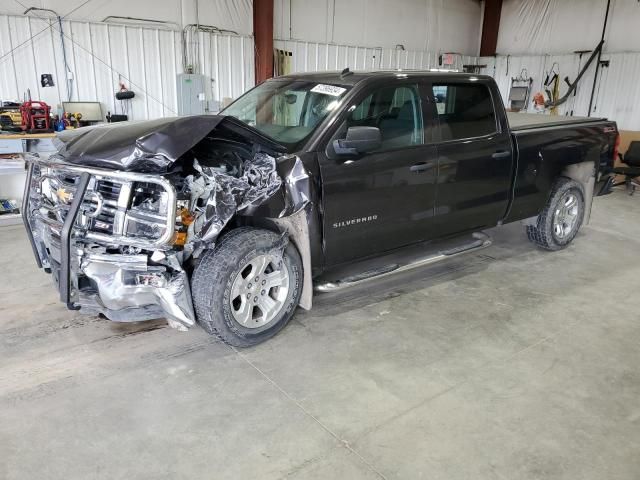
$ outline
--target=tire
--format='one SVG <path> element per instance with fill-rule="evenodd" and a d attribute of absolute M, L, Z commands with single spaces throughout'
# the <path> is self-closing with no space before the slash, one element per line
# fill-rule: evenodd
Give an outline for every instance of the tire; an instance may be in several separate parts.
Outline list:
<path fill-rule="evenodd" d="M 271 231 L 249 227 L 242 227 L 231 231 L 221 238 L 216 248 L 204 253 L 192 276 L 192 295 L 198 323 L 209 333 L 217 336 L 227 344 L 237 347 L 249 347 L 267 340 L 279 332 L 290 321 L 299 302 L 302 289 L 303 275 L 302 261 L 296 247 L 289 242 L 285 247 L 281 236 Z"/>
<path fill-rule="evenodd" d="M 526 230 L 528 239 L 542 249 L 554 251 L 562 249 L 568 246 L 576 236 L 582 224 L 585 211 L 585 198 L 583 186 L 579 183 L 566 177 L 561 177 L 554 185 L 547 203 L 537 219 L 536 225 L 527 225 Z M 575 206 L 568 207 L 571 197 L 575 199 Z M 570 214 L 575 208 L 575 215 Z"/>

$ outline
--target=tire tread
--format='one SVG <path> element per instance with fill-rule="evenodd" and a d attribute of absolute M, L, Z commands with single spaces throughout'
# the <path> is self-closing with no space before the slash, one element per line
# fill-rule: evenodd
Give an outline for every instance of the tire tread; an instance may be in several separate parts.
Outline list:
<path fill-rule="evenodd" d="M 260 343 L 243 337 L 238 331 L 234 331 L 221 320 L 222 314 L 218 312 L 214 312 L 211 303 L 213 298 L 222 298 L 227 284 L 227 275 L 236 269 L 243 252 L 249 252 L 279 240 L 280 236 L 274 232 L 252 227 L 239 227 L 222 236 L 215 248 L 204 253 L 192 276 L 192 294 L 194 307 L 198 323 L 210 334 L 215 336 L 228 345 L 236 347 L 245 347 Z M 265 338 L 269 338 L 286 325 L 289 319 L 278 323 L 276 329 Z M 296 306 L 301 293 L 301 287 L 294 297 Z M 295 252 L 301 265 L 297 251 Z"/>
<path fill-rule="evenodd" d="M 555 251 L 564 248 L 571 243 L 581 226 L 583 218 L 580 218 L 570 240 L 563 244 L 560 244 L 555 241 L 553 234 L 553 223 L 552 219 L 557 203 L 567 190 L 574 188 L 578 190 L 582 197 L 582 202 L 584 202 L 584 192 L 581 184 L 567 177 L 560 177 L 555 183 L 550 194 L 548 201 L 538 216 L 535 225 L 526 225 L 526 233 L 529 240 L 540 248 L 551 251 Z M 584 215 L 584 204 L 582 210 L 582 215 Z"/>

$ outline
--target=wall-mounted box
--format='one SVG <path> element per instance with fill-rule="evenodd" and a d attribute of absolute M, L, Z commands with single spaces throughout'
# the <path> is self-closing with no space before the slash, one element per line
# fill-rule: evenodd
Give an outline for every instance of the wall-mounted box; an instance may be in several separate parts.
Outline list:
<path fill-rule="evenodd" d="M 186 74 L 182 73 L 177 75 L 178 115 L 195 115 L 208 113 L 208 101 L 211 97 L 210 92 L 210 85 L 207 79 L 204 75 L 196 74 Z"/>

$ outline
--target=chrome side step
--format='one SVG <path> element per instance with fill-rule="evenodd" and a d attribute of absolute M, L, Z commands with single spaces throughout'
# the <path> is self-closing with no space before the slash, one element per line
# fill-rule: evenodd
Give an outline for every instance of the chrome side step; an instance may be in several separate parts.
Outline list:
<path fill-rule="evenodd" d="M 426 266 L 453 257 L 485 248 L 491 245 L 491 238 L 483 232 L 476 232 L 471 235 L 471 238 L 463 243 L 453 244 L 449 243 L 444 244 L 428 253 L 420 255 L 410 255 L 402 261 L 398 261 L 397 254 L 384 257 L 389 262 L 380 266 L 376 266 L 354 274 L 344 276 L 334 280 L 323 278 L 314 286 L 314 290 L 320 292 L 331 292 L 359 285 L 372 280 Z M 369 265 L 376 260 L 369 260 Z M 368 262 L 362 262 L 363 267 Z"/>

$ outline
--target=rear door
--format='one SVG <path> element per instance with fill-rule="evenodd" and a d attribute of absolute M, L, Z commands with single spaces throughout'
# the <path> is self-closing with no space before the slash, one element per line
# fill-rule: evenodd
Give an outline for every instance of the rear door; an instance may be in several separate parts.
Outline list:
<path fill-rule="evenodd" d="M 437 154 L 427 135 L 431 130 L 425 127 L 424 117 L 423 86 L 409 78 L 390 80 L 382 85 L 365 90 L 355 98 L 336 122 L 336 130 L 331 134 L 326 151 L 319 154 L 323 189 L 325 256 L 327 265 L 333 265 L 384 252 L 428 238 L 433 232 Z M 346 131 L 351 126 L 375 126 L 381 130 L 382 144 L 378 150 L 355 156 L 338 156 L 332 153 L 332 140 L 346 137 Z"/>
<path fill-rule="evenodd" d="M 437 120 L 434 134 L 438 155 L 437 195 L 435 212 L 438 232 L 441 236 L 495 225 L 504 215 L 508 206 L 514 160 L 510 135 L 506 122 L 498 121 L 503 115 L 497 116 L 496 107 L 503 108 L 499 98 L 494 98 L 488 83 L 481 80 L 472 81 L 466 80 L 433 81 L 431 85 L 432 103 L 433 108 L 431 113 Z"/>

